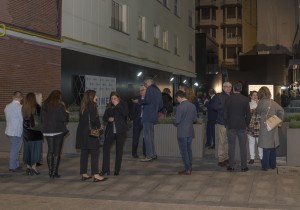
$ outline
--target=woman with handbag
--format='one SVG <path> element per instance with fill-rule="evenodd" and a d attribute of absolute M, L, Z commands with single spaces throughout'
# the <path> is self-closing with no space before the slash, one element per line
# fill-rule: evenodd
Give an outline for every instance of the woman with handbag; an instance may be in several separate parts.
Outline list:
<path fill-rule="evenodd" d="M 57 90 L 53 90 L 43 104 L 42 109 L 42 131 L 47 141 L 48 147 L 47 160 L 49 172 L 49 177 L 53 179 L 58 178 L 61 176 L 58 174 L 59 163 L 60 164 L 61 153 L 63 142 L 65 136 L 68 131 L 66 125 L 69 119 L 69 115 L 64 104 L 62 100 L 62 96 L 61 91 Z"/>
<path fill-rule="evenodd" d="M 105 134 L 105 138 L 103 148 L 103 161 L 102 170 L 100 173 L 100 175 L 110 174 L 110 148 L 113 141 L 116 140 L 116 150 L 115 167 L 115 171 L 113 175 L 118 176 L 120 171 L 122 159 L 123 152 L 123 148 L 126 137 L 126 133 L 128 128 L 127 124 L 128 108 L 126 103 L 121 100 L 119 94 L 116 92 L 111 92 L 110 97 L 110 101 L 106 108 L 103 118 L 103 121 L 107 123 Z"/>
<path fill-rule="evenodd" d="M 99 118 L 96 101 L 97 97 L 96 95 L 96 91 L 92 90 L 87 90 L 84 94 L 80 105 L 79 122 L 77 130 L 76 139 L 76 149 L 81 149 L 80 164 L 80 168 L 81 180 L 84 181 L 92 178 L 92 176 L 89 176 L 87 172 L 89 155 L 91 155 L 91 174 L 93 175 L 93 182 L 105 181 L 107 179 L 99 175 L 99 162 L 100 144 L 99 139 L 100 137 L 98 132 L 100 128 L 102 129 Z"/>
<path fill-rule="evenodd" d="M 36 163 L 39 161 L 40 157 L 43 139 L 43 135 L 41 131 L 40 122 L 41 107 L 37 103 L 34 92 L 29 92 L 24 99 L 24 103 L 22 107 L 23 123 L 23 139 L 24 143 L 23 152 L 23 162 L 27 165 L 26 170 L 26 175 L 39 175 L 40 173 L 36 168 Z"/>
<path fill-rule="evenodd" d="M 258 147 L 263 148 L 263 157 L 261 161 L 262 170 L 268 170 L 269 168 L 274 169 L 276 168 L 276 149 L 279 145 L 278 126 L 277 126 L 271 130 L 268 130 L 266 123 L 267 120 L 270 116 L 277 115 L 282 121 L 284 117 L 284 111 L 281 106 L 271 99 L 271 95 L 270 90 L 264 86 L 259 89 L 258 94 L 259 101 L 256 109 L 258 114 L 261 116 L 260 121 L 260 129 L 258 143 Z"/>

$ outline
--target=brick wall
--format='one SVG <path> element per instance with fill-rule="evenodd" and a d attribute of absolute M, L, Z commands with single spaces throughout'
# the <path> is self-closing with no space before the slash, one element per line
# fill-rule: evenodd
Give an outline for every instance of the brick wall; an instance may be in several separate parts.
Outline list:
<path fill-rule="evenodd" d="M 3 111 L 6 104 L 10 102 L 12 97 L 12 93 L 17 90 L 21 90 L 25 94 L 29 92 L 42 92 L 44 100 L 48 96 L 51 91 L 55 89 L 61 89 L 61 50 L 59 47 L 55 47 L 30 41 L 23 40 L 8 36 L 0 37 L 0 115 L 4 115 Z"/>
<path fill-rule="evenodd" d="M 54 37 L 60 37 L 61 17 L 61 0 L 1 0 L 0 5 L 0 22 L 10 25 L 17 28 L 21 28 L 26 30 L 40 33 L 44 35 L 48 35 Z"/>

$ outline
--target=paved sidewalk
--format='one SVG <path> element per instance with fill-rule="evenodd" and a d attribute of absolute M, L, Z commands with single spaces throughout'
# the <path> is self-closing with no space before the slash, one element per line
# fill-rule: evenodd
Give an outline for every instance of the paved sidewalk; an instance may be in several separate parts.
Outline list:
<path fill-rule="evenodd" d="M 236 172 L 227 172 L 225 168 L 218 167 L 212 150 L 206 150 L 204 158 L 194 160 L 192 176 L 177 176 L 177 171 L 182 169 L 181 158 L 160 158 L 154 162 L 144 163 L 132 158 L 130 154 L 131 141 L 127 140 L 125 148 L 122 169 L 119 177 L 112 176 L 105 182 L 94 183 L 90 180 L 84 182 L 80 181 L 79 168 L 79 155 L 63 155 L 60 170 L 61 178 L 53 180 L 49 179 L 46 164 L 39 167 L 41 175 L 37 176 L 26 176 L 22 173 L 8 173 L 7 165 L 8 161 L 8 153 L 0 152 L 0 209 L 50 209 L 54 210 L 65 209 L 141 209 L 145 210 L 152 209 L 189 209 L 226 210 L 231 209 L 235 210 L 258 209 L 300 209 L 300 184 L 299 180 L 300 168 L 286 167 L 284 159 L 278 158 L 279 167 L 275 170 L 261 171 L 258 162 L 250 166 L 250 171 L 243 173 L 237 168 Z M 111 165 L 113 170 L 113 159 Z M 112 150 L 112 159 L 114 154 Z"/>

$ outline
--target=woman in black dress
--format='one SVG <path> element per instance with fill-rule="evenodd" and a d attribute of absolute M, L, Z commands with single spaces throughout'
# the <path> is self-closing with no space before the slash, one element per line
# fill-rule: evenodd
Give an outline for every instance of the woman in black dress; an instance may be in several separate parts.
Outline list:
<path fill-rule="evenodd" d="M 96 95 L 96 91 L 92 90 L 87 90 L 85 93 L 81 102 L 79 120 L 77 131 L 76 140 L 76 148 L 81 150 L 80 164 L 80 168 L 81 180 L 84 181 L 92 177 L 87 174 L 88 162 L 88 158 L 91 154 L 91 173 L 94 178 L 94 182 L 105 181 L 106 179 L 98 174 L 99 170 L 99 157 L 100 147 L 99 138 L 89 136 L 89 130 L 92 128 L 100 128 L 101 126 L 98 113 L 96 101 L 97 97 Z"/>

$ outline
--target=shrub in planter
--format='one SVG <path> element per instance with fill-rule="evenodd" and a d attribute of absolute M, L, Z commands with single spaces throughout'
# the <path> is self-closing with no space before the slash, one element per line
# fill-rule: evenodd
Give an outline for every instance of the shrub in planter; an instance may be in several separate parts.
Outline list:
<path fill-rule="evenodd" d="M 163 116 L 159 118 L 158 123 L 161 124 L 173 124 L 175 121 L 175 117 L 167 117 Z M 197 118 L 195 125 L 196 124 L 203 124 L 204 122 L 203 118 Z"/>

